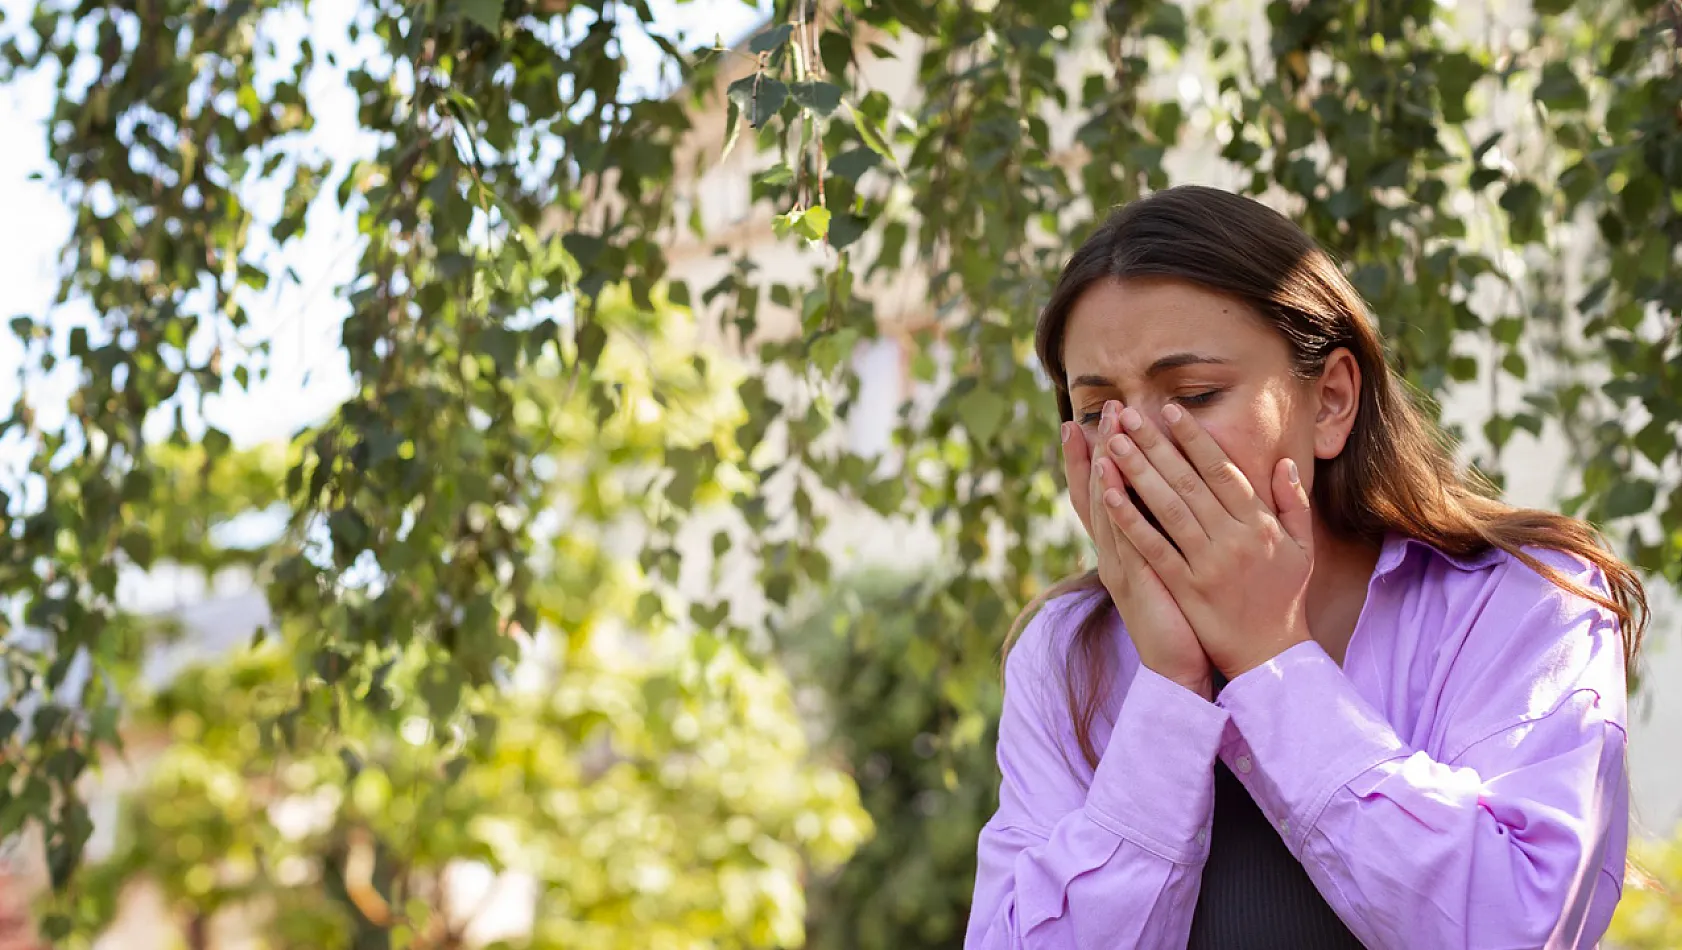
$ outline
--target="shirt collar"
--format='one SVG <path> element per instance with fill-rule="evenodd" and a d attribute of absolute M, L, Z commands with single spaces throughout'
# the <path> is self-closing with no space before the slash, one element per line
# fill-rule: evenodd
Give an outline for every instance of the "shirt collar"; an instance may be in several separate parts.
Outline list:
<path fill-rule="evenodd" d="M 1417 549 L 1446 562 L 1459 570 L 1470 572 L 1486 568 L 1498 562 L 1505 553 L 1499 548 L 1491 547 L 1481 552 L 1468 555 L 1455 555 L 1444 552 L 1428 542 L 1391 531 L 1386 533 L 1374 572 L 1375 578 L 1387 575 L 1404 564 L 1410 551 Z"/>

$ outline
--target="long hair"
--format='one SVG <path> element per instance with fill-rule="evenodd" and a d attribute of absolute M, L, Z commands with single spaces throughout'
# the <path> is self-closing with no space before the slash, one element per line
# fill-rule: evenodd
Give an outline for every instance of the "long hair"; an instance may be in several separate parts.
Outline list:
<path fill-rule="evenodd" d="M 1360 296 L 1330 256 L 1290 220 L 1258 202 L 1214 188 L 1181 185 L 1135 201 L 1114 212 L 1071 257 L 1037 323 L 1036 355 L 1052 381 L 1061 419 L 1073 419 L 1062 346 L 1071 308 L 1091 286 L 1104 280 L 1149 277 L 1181 279 L 1244 300 L 1289 344 L 1293 374 L 1317 379 L 1334 350 L 1346 348 L 1360 366 L 1361 388 L 1355 425 L 1339 455 L 1316 462 L 1312 503 L 1320 521 L 1334 536 L 1379 543 L 1388 531 L 1423 541 L 1451 555 L 1466 556 L 1499 547 L 1566 591 L 1583 596 L 1615 614 L 1619 622 L 1627 663 L 1634 664 L 1648 609 L 1639 576 L 1605 546 L 1604 537 L 1589 523 L 1552 512 L 1517 508 L 1493 498 L 1488 486 L 1461 472 L 1447 438 L 1409 396 L 1386 362 L 1383 346 Z M 1077 742 L 1089 767 L 1099 762 L 1090 731 L 1108 678 L 1103 632 L 1114 605 L 1094 571 L 1059 583 L 1029 605 L 1013 625 L 1004 645 L 1006 655 L 1031 614 L 1049 599 L 1073 591 L 1087 591 L 1089 607 L 1077 626 L 1066 660 L 1067 700 Z M 1527 547 L 1560 550 L 1601 568 L 1611 595 L 1584 587 L 1523 550 Z"/>

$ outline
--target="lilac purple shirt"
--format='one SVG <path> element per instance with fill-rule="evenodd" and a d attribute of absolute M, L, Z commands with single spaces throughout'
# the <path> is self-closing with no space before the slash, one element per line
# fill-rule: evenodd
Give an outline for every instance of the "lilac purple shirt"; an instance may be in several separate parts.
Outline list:
<path fill-rule="evenodd" d="M 1000 807 L 983 829 L 966 949 L 1185 947 L 1210 842 L 1214 761 L 1218 757 L 1236 774 L 1336 913 L 1369 948 L 1591 948 L 1606 928 L 1622 889 L 1628 824 L 1625 662 L 1616 616 L 1558 587 L 1503 551 L 1453 558 L 1424 543 L 1391 535 L 1383 546 L 1341 668 L 1317 643 L 1300 644 L 1235 679 L 1210 703 L 1143 667 L 1118 620 L 1106 631 L 1116 663 L 1113 685 L 1092 724 L 1098 767 L 1089 769 L 1076 744 L 1065 697 L 1065 661 L 1074 629 L 1095 595 L 1073 593 L 1050 602 L 1030 623 L 1006 660 L 1005 701 L 999 729 Z M 1594 590 L 1606 591 L 1600 570 L 1558 552 L 1534 550 L 1533 555 Z"/>

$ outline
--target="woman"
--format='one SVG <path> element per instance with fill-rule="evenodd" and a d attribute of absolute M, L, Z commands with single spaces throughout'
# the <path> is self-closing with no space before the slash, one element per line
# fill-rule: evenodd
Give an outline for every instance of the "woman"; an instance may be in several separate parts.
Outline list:
<path fill-rule="evenodd" d="M 1592 527 L 1557 514 L 1512 508 L 1473 490 L 1434 427 L 1407 398 L 1355 291 L 1330 258 L 1290 221 L 1254 202 L 1213 189 L 1182 186 L 1122 208 L 1071 258 L 1037 326 L 1037 354 L 1056 386 L 1070 499 L 1098 550 L 1098 571 L 1053 590 L 1006 655 L 1005 704 L 999 729 L 1000 807 L 982 832 L 967 948 L 1274 947 L 1479 948 L 1592 946 L 1607 926 L 1622 887 L 1627 828 L 1625 669 L 1637 647 L 1646 607 L 1637 575 L 1602 548 Z"/>

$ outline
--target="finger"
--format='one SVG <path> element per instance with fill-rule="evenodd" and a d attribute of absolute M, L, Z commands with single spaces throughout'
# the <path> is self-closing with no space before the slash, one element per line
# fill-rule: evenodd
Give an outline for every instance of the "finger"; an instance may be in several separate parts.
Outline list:
<path fill-rule="evenodd" d="M 1128 434 L 1168 485 L 1175 491 L 1207 534 L 1212 536 L 1216 530 L 1234 519 L 1220 500 L 1215 497 L 1201 474 L 1187 459 L 1171 438 L 1135 409 L 1123 410 L 1121 421 Z M 1172 413 L 1178 419 L 1187 415 L 1177 406 L 1170 404 L 1164 408 L 1165 421 Z"/>
<path fill-rule="evenodd" d="M 1105 405 L 1094 435 L 1091 454 L 1093 463 L 1089 471 L 1089 509 L 1093 516 L 1091 532 L 1097 546 L 1101 565 L 1107 558 L 1124 577 L 1132 572 L 1145 569 L 1145 562 L 1105 514 L 1104 495 L 1111 490 L 1125 491 L 1126 484 L 1114 461 L 1103 448 L 1105 440 L 1119 432 L 1120 401 L 1110 400 Z"/>
<path fill-rule="evenodd" d="M 1276 465 L 1273 477 L 1273 494 L 1279 505 L 1277 516 L 1286 533 L 1311 557 L 1313 553 L 1313 525 L 1310 504 L 1306 489 L 1301 482 L 1297 464 L 1293 459 L 1286 458 Z"/>
<path fill-rule="evenodd" d="M 1188 569 L 1185 560 L 1164 535 L 1151 525 L 1124 490 L 1108 486 L 1103 497 L 1107 519 L 1121 535 L 1124 543 L 1118 546 L 1123 550 L 1130 550 L 1149 567 L 1173 590 L 1179 580 L 1187 575 Z M 1109 465 L 1114 465 L 1113 461 L 1105 461 Z"/>
<path fill-rule="evenodd" d="M 1128 483 L 1176 545 L 1189 556 L 1195 557 L 1209 542 L 1209 535 L 1178 492 L 1172 487 L 1128 435 L 1124 433 L 1111 438 L 1107 444 L 1112 456 Z"/>
<path fill-rule="evenodd" d="M 1136 579 L 1156 577 L 1150 564 L 1108 514 L 1112 507 L 1128 500 L 1126 481 L 1112 459 L 1104 458 L 1095 470 L 1096 476 L 1094 480 L 1100 487 L 1094 511 L 1101 513 L 1098 530 L 1104 533 L 1101 556 L 1108 556 L 1113 566 L 1114 584 L 1118 590 L 1127 590 Z"/>
<path fill-rule="evenodd" d="M 1106 522 L 1102 515 L 1102 481 L 1098 474 L 1100 461 L 1107 456 L 1104 446 L 1105 440 L 1115 432 L 1120 408 L 1119 402 L 1110 399 L 1103 407 L 1100 420 L 1089 442 L 1084 428 L 1080 433 L 1080 438 L 1087 447 L 1090 464 L 1088 471 L 1088 490 L 1089 532 L 1096 542 L 1102 540 L 1100 532 Z"/>
<path fill-rule="evenodd" d="M 1070 502 L 1089 537 L 1093 536 L 1090 499 L 1091 459 L 1084 432 L 1075 422 L 1064 422 L 1061 429 L 1063 458 Z"/>
<path fill-rule="evenodd" d="M 1247 521 L 1259 514 L 1263 508 L 1250 482 L 1203 426 L 1189 413 L 1171 404 L 1163 410 L 1163 418 L 1184 455 L 1201 475 L 1209 490 L 1231 516 L 1240 521 Z"/>

